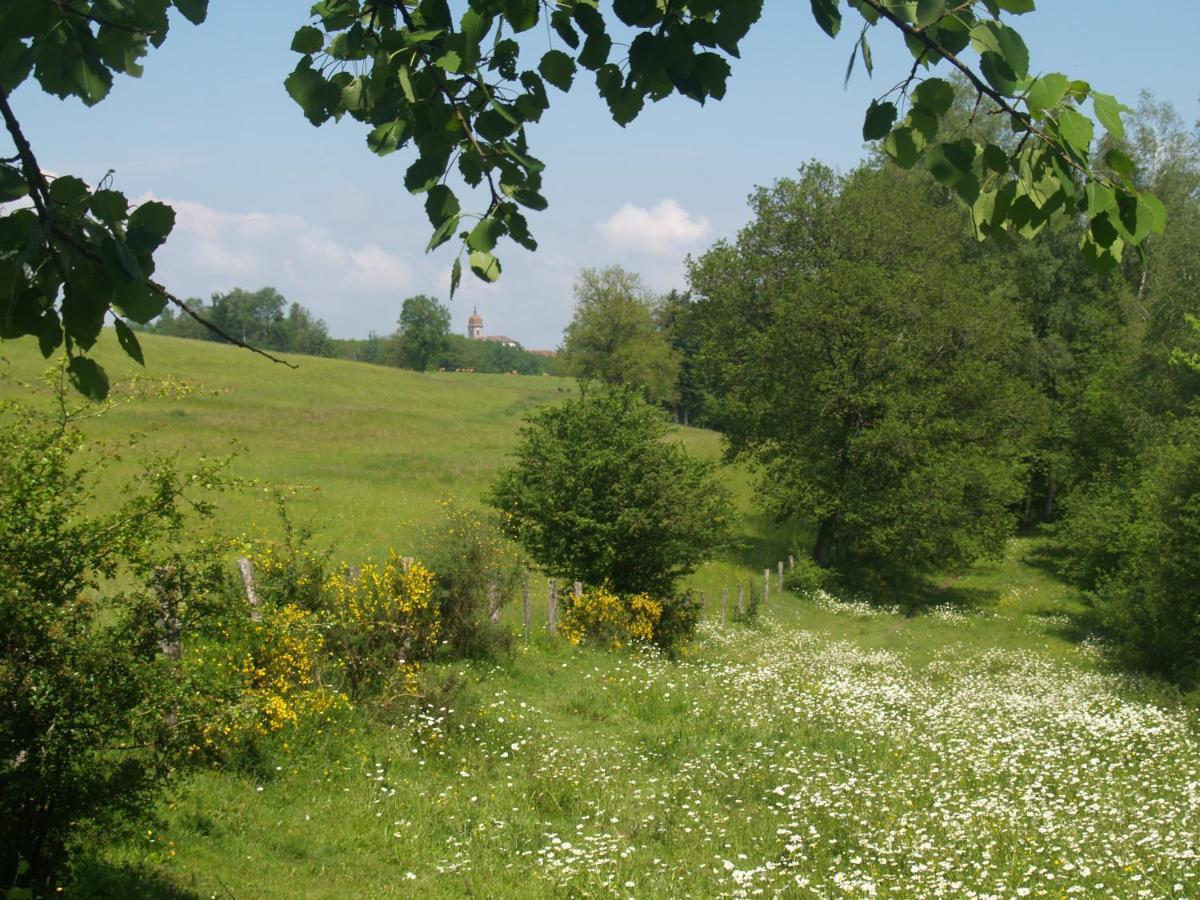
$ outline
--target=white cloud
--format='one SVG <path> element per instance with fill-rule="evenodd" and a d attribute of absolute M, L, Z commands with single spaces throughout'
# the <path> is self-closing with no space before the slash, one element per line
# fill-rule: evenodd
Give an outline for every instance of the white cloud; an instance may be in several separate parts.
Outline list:
<path fill-rule="evenodd" d="M 166 200 L 176 211 L 176 227 L 157 257 L 156 278 L 180 295 L 205 297 L 237 286 L 253 290 L 270 284 L 291 301 L 299 302 L 328 323 L 333 334 L 343 336 L 363 335 L 370 328 L 389 332 L 394 326 L 403 298 L 429 288 L 430 274 L 426 262 L 413 260 L 373 242 L 357 244 L 339 239 L 322 227 L 294 214 L 223 211 L 191 201 Z M 155 198 L 145 195 L 138 202 Z"/>
<path fill-rule="evenodd" d="M 597 223 L 596 228 L 612 248 L 638 251 L 660 257 L 679 256 L 702 242 L 711 233 L 711 224 L 706 217 L 693 217 L 672 198 L 665 198 L 654 206 L 646 208 L 627 203 L 605 220 Z"/>

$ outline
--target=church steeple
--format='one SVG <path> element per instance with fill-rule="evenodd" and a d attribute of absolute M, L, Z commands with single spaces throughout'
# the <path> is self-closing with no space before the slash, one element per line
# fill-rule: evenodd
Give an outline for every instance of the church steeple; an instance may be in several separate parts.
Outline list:
<path fill-rule="evenodd" d="M 467 333 L 468 338 L 473 339 L 481 339 L 483 335 L 482 336 L 483 319 L 478 315 L 477 306 L 468 320 Z"/>

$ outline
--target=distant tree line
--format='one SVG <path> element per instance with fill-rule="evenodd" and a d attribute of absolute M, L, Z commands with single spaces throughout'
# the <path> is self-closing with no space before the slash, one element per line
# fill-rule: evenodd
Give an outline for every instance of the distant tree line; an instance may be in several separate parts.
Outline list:
<path fill-rule="evenodd" d="M 491 341 L 472 340 L 450 332 L 450 311 L 436 299 L 421 294 L 405 299 L 395 332 L 383 336 L 373 331 L 364 339 L 331 339 L 326 323 L 295 302 L 289 304 L 275 288 L 265 287 L 253 292 L 239 288 L 213 295 L 209 303 L 193 298 L 188 305 L 229 336 L 265 350 L 338 358 L 422 371 L 431 369 L 468 370 L 485 373 L 543 374 L 556 372 L 555 359 Z M 203 340 L 223 342 L 224 338 L 185 314 L 168 309 L 144 329 L 152 333 Z"/>

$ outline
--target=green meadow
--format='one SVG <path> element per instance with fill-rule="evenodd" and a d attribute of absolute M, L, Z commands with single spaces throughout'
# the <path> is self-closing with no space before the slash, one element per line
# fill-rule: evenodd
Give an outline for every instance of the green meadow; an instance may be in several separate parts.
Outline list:
<path fill-rule="evenodd" d="M 175 783 L 147 826 L 128 839 L 91 836 L 75 870 L 79 897 L 448 897 L 1053 896 L 1180 897 L 1200 894 L 1200 734 L 1195 709 L 1162 685 L 1115 671 L 1076 591 L 1053 575 L 1053 544 L 1044 537 L 1014 538 L 1002 556 L 932 582 L 918 612 L 887 597 L 841 598 L 773 592 L 753 626 L 720 621 L 719 591 L 762 581 L 762 570 L 804 545 L 804 525 L 777 526 L 754 511 L 750 472 L 724 468 L 739 514 L 738 544 L 690 579 L 707 597 L 707 620 L 685 658 L 672 662 L 650 652 L 605 653 L 571 646 L 546 634 L 543 585 L 536 584 L 533 638 L 499 661 L 430 665 L 426 704 L 373 713 L 348 711 L 307 732 L 281 735 L 258 763 L 191 774 Z M 145 431 L 144 449 L 190 459 L 238 450 L 230 471 L 241 478 L 288 489 L 291 511 L 348 562 L 420 546 L 447 496 L 474 506 L 513 446 L 524 411 L 568 397 L 575 385 L 557 378 L 409 372 L 302 356 L 294 371 L 229 347 L 148 336 L 146 375 L 193 383 L 191 395 L 122 406 L 83 426 L 98 439 Z M 230 533 L 278 532 L 261 486 L 223 494 L 218 517 Z M 8 358 L 2 396 L 30 397 L 43 362 L 24 341 L 1 348 Z M 694 454 L 719 455 L 718 435 L 682 428 L 678 436 Z M 126 378 L 137 368 L 105 346 L 104 361 Z M 509 606 L 505 621 L 519 634 L 521 610 Z"/>

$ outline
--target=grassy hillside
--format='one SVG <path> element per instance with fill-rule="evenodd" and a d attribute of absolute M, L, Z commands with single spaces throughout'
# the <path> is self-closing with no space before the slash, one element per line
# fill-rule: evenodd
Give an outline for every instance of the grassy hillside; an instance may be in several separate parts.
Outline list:
<path fill-rule="evenodd" d="M 226 454 L 236 445 L 239 450 L 231 474 L 294 490 L 289 505 L 295 519 L 315 525 L 318 544 L 332 545 L 337 558 L 352 561 L 383 556 L 391 549 L 418 553 L 427 529 L 439 520 L 438 500 L 447 497 L 476 506 L 515 444 L 522 414 L 539 405 L 560 402 L 575 393 L 574 381 L 555 377 L 414 372 L 345 361 L 300 356 L 285 357 L 299 366 L 295 371 L 228 345 L 148 335 L 141 337 L 148 366 L 143 370 L 121 353 L 111 332 L 105 331 L 98 351 L 115 382 L 136 376 L 187 382 L 196 390 L 188 397 L 152 400 L 119 407 L 83 426 L 99 438 L 119 438 L 137 430 L 147 432 L 144 450 L 177 454 L 181 462 Z M 785 557 L 803 536 L 803 527 L 781 529 L 754 511 L 748 473 L 727 467 L 722 473 L 734 496 L 740 518 L 738 546 L 698 574 L 695 584 L 713 593 L 721 586 L 761 578 L 761 568 Z M 37 380 L 48 365 L 31 341 L 1 342 L 0 397 L 49 399 L 50 391 Z M 227 533 L 250 533 L 278 529 L 274 509 L 260 491 L 229 492 L 220 502 L 222 524 Z M 714 459 L 720 454 L 719 437 L 710 431 L 680 428 L 678 437 L 693 453 Z"/>
<path fill-rule="evenodd" d="M 237 770 L 202 771 L 179 783 L 133 839 L 92 838 L 78 858 L 79 897 L 391 897 L 1104 896 L 1194 896 L 1200 893 L 1200 732 L 1197 714 L 1164 687 L 1111 670 L 1076 591 L 1054 578 L 1044 540 L 1012 539 L 1003 557 L 943 578 L 916 616 L 879 596 L 854 602 L 773 593 L 757 626 L 718 623 L 718 589 L 751 580 L 801 542 L 802 528 L 778 528 L 753 512 L 748 472 L 725 468 L 740 516 L 739 544 L 691 579 L 708 594 L 709 619 L 687 658 L 674 664 L 647 653 L 606 654 L 550 639 L 541 628 L 507 660 L 429 666 L 427 705 L 373 715 L 353 710 L 323 729 L 288 735 L 268 755 Z M 225 346 L 147 337 L 148 372 L 203 384 L 193 396 L 122 408 L 86 426 L 101 438 L 149 428 L 148 446 L 188 456 L 223 453 L 235 437 L 246 450 L 233 464 L 236 474 L 296 488 L 294 507 L 347 560 L 418 546 L 446 494 L 474 504 L 512 448 L 523 411 L 570 396 L 572 383 L 549 378 L 414 373 L 304 357 L 294 372 Z M 259 490 L 227 495 L 220 515 L 232 532 L 275 524 Z M 44 365 L 30 345 L 0 345 L 10 360 L 0 394 L 30 396 L 12 378 L 30 380 Z M 717 435 L 684 428 L 679 437 L 697 454 L 717 455 Z M 103 355 L 122 374 L 133 370 L 107 345 Z"/>

